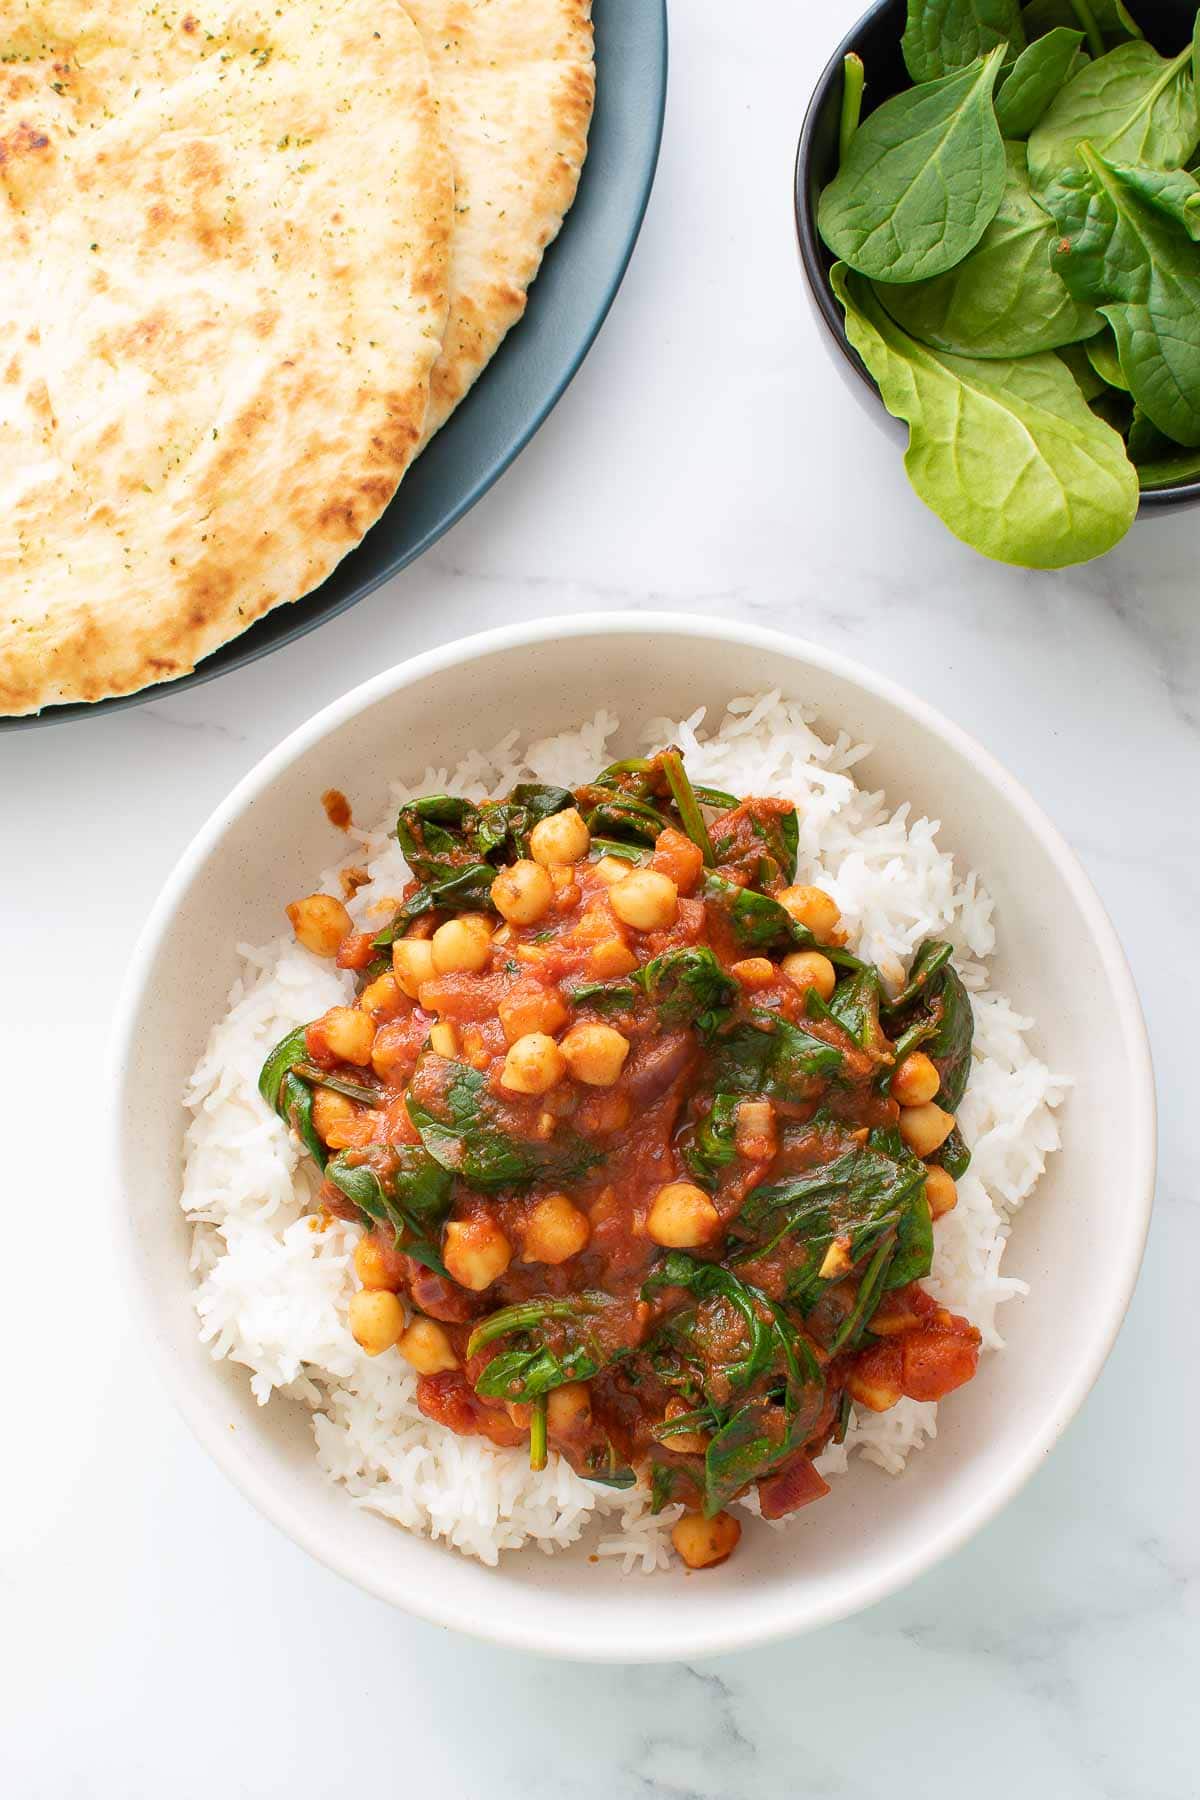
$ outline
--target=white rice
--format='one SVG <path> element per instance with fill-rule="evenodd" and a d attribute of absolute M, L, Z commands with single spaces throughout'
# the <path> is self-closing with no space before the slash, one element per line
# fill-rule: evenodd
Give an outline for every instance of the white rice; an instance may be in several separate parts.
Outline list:
<path fill-rule="evenodd" d="M 596 1524 L 590 1549 L 647 1572 L 666 1565 L 677 1506 L 654 1518 L 642 1490 L 623 1493 L 586 1483 L 556 1456 L 535 1475 L 523 1449 L 504 1451 L 429 1422 L 415 1406 L 416 1375 L 398 1355 L 369 1359 L 354 1342 L 346 1324 L 358 1227 L 336 1221 L 321 1230 L 306 1212 L 314 1178 L 288 1134 L 257 1095 L 263 1057 L 282 1035 L 353 993 L 353 980 L 285 938 L 263 946 L 238 945 L 245 969 L 190 1081 L 182 1205 L 195 1226 L 193 1256 L 200 1335 L 214 1356 L 245 1365 L 260 1405 L 278 1393 L 310 1407 L 319 1463 L 360 1505 L 494 1565 L 502 1551 L 533 1544 L 549 1554 L 574 1543 Z M 938 1223 L 932 1288 L 945 1303 L 973 1319 L 991 1350 L 1001 1349 L 996 1310 L 1026 1285 L 1000 1273 L 1011 1213 L 1027 1198 L 1060 1138 L 1053 1112 L 1067 1085 L 1032 1055 L 1025 1040 L 1033 1025 L 989 988 L 986 961 L 995 944 L 991 902 L 973 873 L 956 873 L 951 854 L 937 845 L 937 823 L 857 788 L 851 771 L 869 750 L 840 735 L 829 744 L 811 730 L 812 710 L 773 693 L 734 702 L 715 735 L 702 736 L 703 711 L 682 722 L 650 721 L 646 744 L 679 743 L 695 778 L 740 794 L 777 794 L 795 800 L 800 816 L 800 881 L 821 884 L 836 898 L 856 949 L 897 982 L 917 943 L 930 934 L 951 940 L 976 1016 L 974 1066 L 959 1122 L 974 1155 L 955 1210 Z M 491 751 L 474 753 L 455 770 L 428 770 L 413 789 L 395 785 L 390 813 L 375 832 L 353 831 L 354 860 L 370 872 L 349 908 L 359 921 L 388 917 L 409 873 L 391 832 L 397 803 L 415 794 L 451 789 L 477 799 L 503 795 L 521 778 L 575 785 L 604 765 L 618 720 L 604 712 L 578 730 L 519 749 L 515 730 Z M 844 1445 L 828 1448 L 818 1464 L 827 1477 L 843 1472 L 856 1452 L 893 1474 L 936 1432 L 937 1405 L 904 1400 L 886 1414 L 855 1413 Z M 320 884 L 338 892 L 336 871 Z"/>

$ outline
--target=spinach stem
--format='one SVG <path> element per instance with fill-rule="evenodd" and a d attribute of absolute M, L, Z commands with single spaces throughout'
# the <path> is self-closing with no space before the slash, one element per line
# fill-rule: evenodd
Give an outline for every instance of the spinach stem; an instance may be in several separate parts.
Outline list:
<path fill-rule="evenodd" d="M 662 765 L 676 806 L 688 837 L 701 849 L 707 867 L 716 867 L 716 858 L 710 835 L 680 755 L 676 751 L 663 754 Z"/>
<path fill-rule="evenodd" d="M 844 82 L 839 134 L 839 167 L 844 164 L 852 141 L 860 123 L 865 82 L 865 68 L 861 59 L 856 53 L 850 52 L 844 57 Z M 1077 4 L 1086 4 L 1086 0 L 1072 0 Z"/>
<path fill-rule="evenodd" d="M 532 1412 L 530 1424 L 530 1469 L 535 1472 L 543 1470 L 547 1462 L 547 1395 L 541 1393 L 532 1404 Z"/>
<path fill-rule="evenodd" d="M 1095 58 L 1101 58 L 1105 52 L 1104 40 L 1091 8 L 1090 0 L 1070 0 L 1071 6 L 1087 38 L 1090 53 Z"/>
<path fill-rule="evenodd" d="M 382 1105 L 382 1097 L 376 1089 L 340 1076 L 334 1075 L 306 1062 L 297 1062 L 290 1071 L 308 1084 L 325 1087 L 339 1094 L 362 1103 L 377 1110 Z"/>
<path fill-rule="evenodd" d="M 860 1284 L 855 1304 L 828 1346 L 829 1356 L 835 1355 L 848 1341 L 855 1340 L 867 1322 L 874 1303 L 895 1249 L 896 1231 L 894 1227 L 884 1233 Z"/>

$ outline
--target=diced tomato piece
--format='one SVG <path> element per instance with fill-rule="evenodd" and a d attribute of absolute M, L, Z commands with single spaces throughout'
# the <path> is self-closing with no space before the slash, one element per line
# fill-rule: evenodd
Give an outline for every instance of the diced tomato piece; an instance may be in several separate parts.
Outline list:
<path fill-rule="evenodd" d="M 339 968 L 348 970 L 361 971 L 371 962 L 376 954 L 372 933 L 364 932 L 351 932 L 342 942 L 337 952 L 336 963 Z"/>
<path fill-rule="evenodd" d="M 700 877 L 703 867 L 703 852 L 686 835 L 669 826 L 658 836 L 650 867 L 666 875 L 675 882 L 680 894 L 690 894 Z"/>
<path fill-rule="evenodd" d="M 853 1400 L 873 1411 L 882 1412 L 896 1404 L 903 1394 L 901 1341 L 892 1339 L 868 1348 L 856 1358 L 847 1381 L 847 1387 Z"/>
<path fill-rule="evenodd" d="M 914 1400 L 936 1401 L 968 1382 L 976 1373 L 979 1351 L 979 1333 L 969 1336 L 939 1329 L 926 1329 L 905 1334 L 902 1340 L 902 1382 L 904 1393 Z"/>
<path fill-rule="evenodd" d="M 766 1519 L 781 1518 L 826 1495 L 831 1490 L 806 1454 L 801 1451 L 787 1460 L 775 1471 L 757 1482 L 762 1515 Z"/>

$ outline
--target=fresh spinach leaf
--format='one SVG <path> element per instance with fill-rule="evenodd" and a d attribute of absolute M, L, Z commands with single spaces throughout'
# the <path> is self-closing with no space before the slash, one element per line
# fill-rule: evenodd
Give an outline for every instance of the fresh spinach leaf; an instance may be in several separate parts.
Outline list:
<path fill-rule="evenodd" d="M 1087 342 L 1083 349 L 1092 368 L 1103 384 L 1128 394 L 1129 388 L 1122 368 L 1115 338 L 1109 326 L 1102 333 Z"/>
<path fill-rule="evenodd" d="M 1076 71 L 1083 35 L 1080 30 L 1057 26 L 1031 44 L 1020 54 L 996 96 L 996 115 L 1002 134 L 1008 140 L 1026 139 L 1038 124 L 1051 103 Z"/>
<path fill-rule="evenodd" d="M 1108 391 L 1108 384 L 1092 365 L 1087 353 L 1087 347 L 1083 343 L 1061 347 L 1056 353 L 1071 373 L 1085 399 L 1090 402 Z M 1096 341 L 1089 339 L 1089 344 Z"/>
<path fill-rule="evenodd" d="M 1029 169 L 1034 192 L 1061 223 L 1059 209 L 1062 180 L 1076 169 L 1079 150 L 1086 143 L 1111 162 L 1161 169 L 1181 168 L 1200 142 L 1200 115 L 1191 47 L 1173 59 L 1162 58 L 1145 40 L 1129 41 L 1082 69 L 1059 94 L 1029 138 Z"/>
<path fill-rule="evenodd" d="M 1007 182 L 1001 207 L 976 248 L 953 270 L 931 281 L 909 284 L 875 283 L 875 291 L 890 316 L 918 341 L 940 350 L 988 359 L 1022 357 L 1076 342 L 1102 330 L 1104 321 L 1090 305 L 1078 302 L 1055 273 L 1051 258 L 1058 235 L 1054 221 L 1035 200 L 1030 189 L 1024 145 L 1007 144 Z"/>
<path fill-rule="evenodd" d="M 996 362 L 954 357 L 919 344 L 892 321 L 867 284 L 839 265 L 830 277 L 846 313 L 847 335 L 875 379 L 888 410 L 911 426 L 905 464 L 916 492 L 957 536 L 985 555 L 1031 568 L 1059 568 L 1104 554 L 1123 538 L 1136 515 L 1139 486 L 1121 439 L 1090 411 L 1066 365 L 1053 353 Z"/>
<path fill-rule="evenodd" d="M 1016 54 L 1025 45 L 1020 0 L 908 0 L 906 27 L 901 44 L 905 63 L 914 83 L 928 83 L 951 72 L 963 69 L 999 46 Z"/>
<path fill-rule="evenodd" d="M 1095 55 L 1100 55 L 1104 49 L 1129 39 L 1140 39 L 1144 35 L 1121 0 L 1030 0 L 1023 8 L 1023 22 L 1027 37 L 1031 42 L 1054 28 L 1082 26 Z"/>
<path fill-rule="evenodd" d="M 865 277 L 896 282 L 917 281 L 945 273 L 973 249 L 1000 207 L 1005 185 L 1005 152 L 991 99 L 1004 53 L 999 47 L 965 69 L 890 98 L 864 121 L 853 138 L 844 166 L 822 194 L 817 215 L 821 235 L 834 254 Z"/>
<path fill-rule="evenodd" d="M 1138 468 L 1139 481 L 1143 490 L 1150 491 L 1184 482 L 1200 480 L 1200 450 L 1186 451 L 1181 449 L 1175 454 L 1141 464 Z"/>
<path fill-rule="evenodd" d="M 1182 446 L 1200 446 L 1200 255 L 1188 237 L 1128 179 L 1130 172 L 1086 144 L 1081 147 L 1082 179 L 1059 187 L 1059 219 L 1062 235 L 1055 263 L 1065 283 L 1078 298 L 1095 303 L 1114 331 L 1122 368 L 1135 402 L 1163 434 Z"/>

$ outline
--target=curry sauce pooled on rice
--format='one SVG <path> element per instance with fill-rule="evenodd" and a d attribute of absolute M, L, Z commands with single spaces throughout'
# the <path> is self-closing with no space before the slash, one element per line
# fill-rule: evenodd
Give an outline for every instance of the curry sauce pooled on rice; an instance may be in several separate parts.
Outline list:
<path fill-rule="evenodd" d="M 298 948 L 270 953 L 197 1070 L 186 1201 L 199 1220 L 200 1311 L 218 1352 L 252 1363 L 260 1397 L 283 1385 L 315 1405 L 320 1459 L 367 1504 L 489 1559 L 529 1537 L 550 1549 L 575 1539 L 593 1511 L 618 1514 L 620 1531 L 600 1547 L 655 1567 L 672 1546 L 692 1568 L 722 1562 L 740 1538 L 735 1502 L 778 1520 L 821 1497 L 855 1443 L 891 1467 L 932 1431 L 936 1403 L 971 1379 L 1006 1283 L 996 1272 L 1007 1224 L 972 1168 L 971 1129 L 1034 1095 L 1022 1168 L 1003 1196 L 1019 1200 L 1054 1141 L 1055 1084 L 1020 1043 L 1024 1024 L 980 988 L 977 954 L 991 948 L 990 906 L 971 882 L 958 886 L 927 822 L 888 816 L 843 773 L 849 746 L 820 744 L 796 709 L 771 696 L 701 744 L 691 721 L 670 730 L 670 747 L 578 780 L 588 738 L 601 750 L 607 726 L 534 749 L 498 799 L 443 791 L 403 799 L 394 838 L 352 904 L 315 892 L 287 907 Z M 300 1187 L 282 1224 L 202 1202 L 224 1106 L 246 1110 L 250 1050 L 273 1019 L 299 1016 L 261 1062 L 272 1154 L 300 1159 Z M 294 1273 L 296 1342 L 271 1368 L 253 1313 L 286 1296 Z M 230 1085 L 233 1041 L 245 1050 Z"/>

